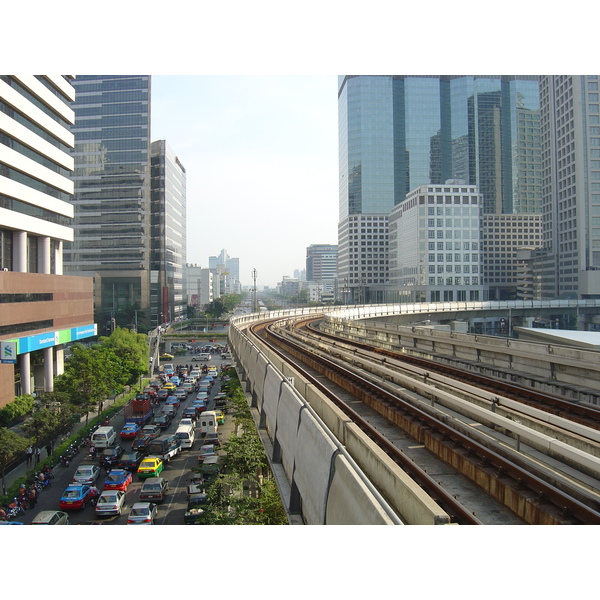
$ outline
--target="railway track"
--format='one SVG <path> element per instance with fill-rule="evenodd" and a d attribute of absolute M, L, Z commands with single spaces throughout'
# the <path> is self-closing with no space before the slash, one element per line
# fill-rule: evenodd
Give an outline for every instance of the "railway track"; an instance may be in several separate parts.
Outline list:
<path fill-rule="evenodd" d="M 600 523 L 600 513 L 597 506 L 592 506 L 541 479 L 513 461 L 465 435 L 428 411 L 422 410 L 347 366 L 323 356 L 296 340 L 292 340 L 278 329 L 275 323 L 263 322 L 252 327 L 252 332 L 281 356 L 291 356 L 329 379 L 407 433 L 436 456 L 478 485 L 495 500 L 508 507 L 526 523 L 539 524 L 583 524 Z M 296 362 L 295 367 L 348 415 L 376 443 L 412 477 L 451 517 L 453 523 L 480 525 L 481 521 L 412 461 L 335 394 Z M 294 324 L 298 328 L 306 327 L 314 318 Z M 367 345 L 356 344 L 357 348 Z"/>

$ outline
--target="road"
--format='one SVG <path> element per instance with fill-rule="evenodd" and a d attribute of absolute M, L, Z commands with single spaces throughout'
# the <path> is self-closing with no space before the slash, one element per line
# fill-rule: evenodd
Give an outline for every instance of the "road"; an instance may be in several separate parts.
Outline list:
<path fill-rule="evenodd" d="M 155 524 L 175 525 L 184 523 L 184 515 L 187 505 L 186 486 L 192 467 L 198 466 L 197 452 L 202 444 L 202 436 L 198 435 L 192 448 L 184 450 L 176 457 L 167 462 L 161 476 L 169 481 L 169 490 L 163 503 L 158 505 L 158 517 Z M 14 519 L 29 525 L 37 513 L 42 510 L 58 510 L 60 497 L 71 481 L 74 472 L 79 465 L 92 462 L 87 459 L 87 449 L 83 448 L 72 463 L 67 467 L 60 464 L 55 467 L 51 486 L 43 490 L 39 495 L 35 508 L 26 510 L 25 514 Z M 126 524 L 129 511 L 132 505 L 139 500 L 139 493 L 143 482 L 134 472 L 133 481 L 126 493 L 125 507 L 121 515 L 113 517 L 96 517 L 94 505 L 89 504 L 83 510 L 69 511 L 71 524 L 89 524 L 93 523 L 112 524 Z M 177 414 L 167 430 L 160 434 L 175 433 L 184 408 L 195 398 L 196 392 L 192 392 L 186 401 L 182 401 Z M 222 442 L 228 438 L 233 428 L 232 420 L 226 416 L 225 423 L 218 427 Z M 220 390 L 220 380 L 217 379 L 209 393 L 208 410 L 214 408 L 214 397 Z M 122 411 L 111 420 L 111 424 L 118 433 L 124 424 Z M 175 365 L 190 364 L 191 355 L 179 356 L 172 361 Z M 192 363 L 196 365 L 213 364 L 220 370 L 221 364 L 231 361 L 218 359 L 213 356 L 212 360 L 207 363 Z M 131 441 L 117 439 L 117 443 L 128 451 L 131 447 Z M 105 474 L 103 469 L 95 486 L 102 491 Z"/>

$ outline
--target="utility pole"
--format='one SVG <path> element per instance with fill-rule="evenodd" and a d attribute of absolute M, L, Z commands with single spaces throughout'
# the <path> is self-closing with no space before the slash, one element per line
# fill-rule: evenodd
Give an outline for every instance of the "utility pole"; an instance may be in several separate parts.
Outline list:
<path fill-rule="evenodd" d="M 253 281 L 252 296 L 252 300 L 253 312 L 258 312 L 257 293 L 256 281 L 257 277 L 257 272 L 255 268 L 254 268 L 252 272 Z"/>

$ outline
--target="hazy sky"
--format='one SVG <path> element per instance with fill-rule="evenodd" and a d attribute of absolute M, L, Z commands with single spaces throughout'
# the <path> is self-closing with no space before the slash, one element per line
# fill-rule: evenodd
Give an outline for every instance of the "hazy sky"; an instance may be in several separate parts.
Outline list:
<path fill-rule="evenodd" d="M 292 277 L 295 269 L 305 269 L 306 247 L 312 244 L 337 244 L 338 198 L 337 76 L 250 75 L 232 76 L 152 76 L 152 140 L 165 139 L 187 170 L 187 261 L 208 268 L 208 258 L 226 248 L 229 255 L 240 259 L 240 281 L 246 285 L 252 284 L 252 270 L 257 269 L 257 287 L 274 286 L 286 275 Z"/>

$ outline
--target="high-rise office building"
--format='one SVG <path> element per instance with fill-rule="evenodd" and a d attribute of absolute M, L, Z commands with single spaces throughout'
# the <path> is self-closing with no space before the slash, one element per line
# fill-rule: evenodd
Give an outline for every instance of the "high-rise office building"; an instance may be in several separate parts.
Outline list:
<path fill-rule="evenodd" d="M 484 213 L 535 212 L 541 210 L 541 183 L 539 133 L 539 86 L 537 76 L 341 76 L 338 94 L 340 173 L 338 264 L 338 290 L 345 290 L 351 301 L 378 302 L 385 301 L 388 284 L 386 241 L 382 234 L 387 224 L 386 220 L 393 207 L 403 202 L 409 192 L 427 184 L 443 185 L 447 180 L 462 180 L 468 185 L 476 185 L 482 197 Z"/>
<path fill-rule="evenodd" d="M 332 282 L 335 280 L 337 271 L 337 245 L 325 244 L 313 244 L 306 248 L 306 280 L 317 282 Z"/>
<path fill-rule="evenodd" d="M 75 118 L 71 105 L 75 90 L 66 78 L 58 76 L 0 76 L 0 267 L 0 354 L 0 407 L 12 401 L 16 395 L 31 393 L 37 390 L 52 391 L 54 377 L 64 371 L 64 344 L 93 336 L 97 333 L 93 317 L 93 283 L 91 278 L 74 277 L 63 275 L 63 246 L 73 240 L 72 171 L 74 163 L 69 151 L 73 146 L 73 135 L 69 130 Z"/>
<path fill-rule="evenodd" d="M 541 283 L 540 290 L 541 298 L 571 297 L 600 298 L 600 125 L 599 76 L 562 76 L 540 76 L 543 185 L 543 253 L 535 253 L 535 270 Z"/>
<path fill-rule="evenodd" d="M 114 325 L 127 326 L 134 324 L 149 326 L 156 324 L 151 314 L 150 293 L 151 216 L 150 137 L 150 77 L 129 75 L 85 75 L 76 77 L 72 82 L 76 90 L 74 127 L 75 191 L 75 240 L 65 246 L 65 270 L 72 274 L 94 276 L 96 312 L 100 333 L 107 334 Z"/>
<path fill-rule="evenodd" d="M 150 285 L 151 323 L 158 324 L 186 316 L 186 304 L 185 283 L 183 271 L 185 264 L 187 248 L 186 243 L 186 172 L 183 165 L 164 140 L 151 143 L 151 278 Z"/>

